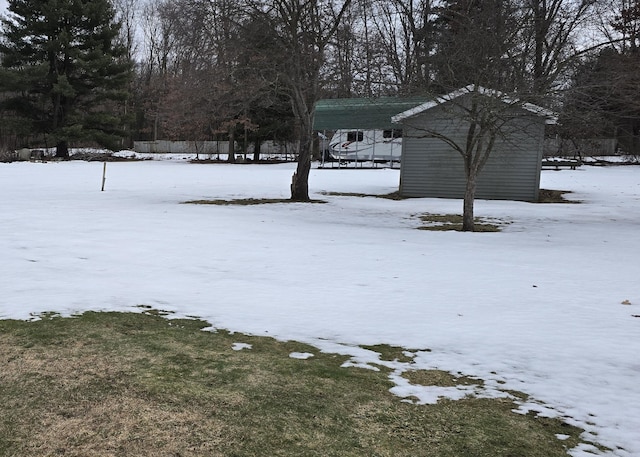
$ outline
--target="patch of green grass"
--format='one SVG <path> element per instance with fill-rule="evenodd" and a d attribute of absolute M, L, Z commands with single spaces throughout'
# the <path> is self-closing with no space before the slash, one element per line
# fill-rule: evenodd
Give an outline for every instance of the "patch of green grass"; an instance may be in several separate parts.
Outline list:
<path fill-rule="evenodd" d="M 174 313 L 173 311 L 164 310 L 160 310 L 152 307 L 148 305 L 137 305 L 136 307 L 142 310 L 143 313 L 146 314 L 158 316 L 168 316 Z"/>
<path fill-rule="evenodd" d="M 455 214 L 431 214 L 427 213 L 419 216 L 419 219 L 426 224 L 417 228 L 421 230 L 440 231 L 461 231 L 463 223 L 463 216 Z M 508 222 L 490 218 L 476 217 L 474 220 L 474 231 L 479 232 L 499 232 Z"/>
<path fill-rule="evenodd" d="M 421 406 L 409 404 L 388 393 L 391 384 L 385 372 L 340 367 L 348 357 L 324 353 L 309 345 L 223 331 L 201 331 L 210 324 L 196 319 L 168 319 L 148 309 L 145 313 L 86 313 L 69 319 L 53 315 L 32 322 L 0 320 L 0 455 L 15 456 L 267 456 L 433 456 L 440 457 L 481 456 L 560 457 L 579 442 L 580 430 L 559 421 L 515 414 L 513 401 L 470 398 Z M 404 356 L 401 348 L 383 345 L 370 347 L 389 361 Z M 416 371 L 410 374 L 412 382 L 453 382 Z M 288 356 L 293 352 L 309 352 L 315 356 L 302 361 Z M 233 350 L 233 343 L 251 344 L 251 349 Z M 571 436 L 564 442 L 555 438 L 557 432 Z"/>
<path fill-rule="evenodd" d="M 226 200 L 222 199 L 200 200 L 185 201 L 184 204 L 213 205 L 218 205 L 225 206 L 234 205 L 243 206 L 267 204 L 286 203 L 301 203 L 290 199 L 274 199 L 264 198 L 262 199 L 246 198 L 244 199 L 238 199 Z M 303 203 L 327 203 L 322 200 L 313 200 L 313 199 Z"/>

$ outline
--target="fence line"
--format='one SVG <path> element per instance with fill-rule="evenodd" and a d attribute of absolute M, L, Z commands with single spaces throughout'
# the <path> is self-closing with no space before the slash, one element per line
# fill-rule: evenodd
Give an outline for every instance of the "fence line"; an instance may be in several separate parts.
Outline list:
<path fill-rule="evenodd" d="M 229 150 L 229 141 L 179 141 L 157 140 L 155 141 L 134 141 L 134 151 L 140 153 L 166 153 L 189 154 L 200 154 L 209 155 L 228 154 Z M 287 155 L 294 156 L 297 152 L 297 147 L 296 143 L 286 142 L 265 141 L 261 145 L 260 151 L 261 155 Z M 254 154 L 254 144 L 249 144 L 246 153 L 249 154 Z M 237 142 L 235 148 L 237 154 L 244 154 L 244 151 L 239 152 Z"/>

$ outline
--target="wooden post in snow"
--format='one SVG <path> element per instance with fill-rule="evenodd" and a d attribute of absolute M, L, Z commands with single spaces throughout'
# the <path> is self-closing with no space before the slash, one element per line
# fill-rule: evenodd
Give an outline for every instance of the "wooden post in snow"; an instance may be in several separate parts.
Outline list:
<path fill-rule="evenodd" d="M 104 191 L 106 178 L 106 162 L 103 162 L 103 167 L 102 182 L 101 191 Z"/>

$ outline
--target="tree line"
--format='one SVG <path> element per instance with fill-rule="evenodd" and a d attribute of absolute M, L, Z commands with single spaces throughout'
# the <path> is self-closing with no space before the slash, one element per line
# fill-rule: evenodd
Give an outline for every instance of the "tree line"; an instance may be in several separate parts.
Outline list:
<path fill-rule="evenodd" d="M 562 115 L 557 134 L 574 141 L 597 136 L 618 138 L 624 152 L 640 154 L 639 58 L 640 4 L 637 0 L 114 0 L 11 0 L 2 22 L 0 46 L 0 144 L 4 149 L 32 145 L 57 147 L 57 155 L 67 156 L 69 144 L 97 143 L 112 148 L 128 147 L 133 139 L 244 140 L 258 146 L 267 139 L 300 141 L 298 168 L 292 182 L 292 199 L 308 199 L 307 178 L 310 167 L 314 102 L 321 98 L 441 95 L 471 84 L 489 88 L 553 109 Z"/>

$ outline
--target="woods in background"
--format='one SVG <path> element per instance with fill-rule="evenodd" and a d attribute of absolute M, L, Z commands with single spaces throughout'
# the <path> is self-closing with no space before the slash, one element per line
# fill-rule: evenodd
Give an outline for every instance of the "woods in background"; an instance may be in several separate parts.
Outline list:
<path fill-rule="evenodd" d="M 640 27 L 640 7 L 637 0 L 329 0 L 113 0 L 58 0 L 11 0 L 2 23 L 0 97 L 0 143 L 4 149 L 36 144 L 59 145 L 62 156 L 67 142 L 95 142 L 112 147 L 128 147 L 133 139 L 237 140 L 258 145 L 265 140 L 299 140 L 305 164 L 312 139 L 313 104 L 318 98 L 423 95 L 441 95 L 472 83 L 489 87 L 562 112 L 561 135 L 575 140 L 595 135 L 617 138 L 624 152 L 639 154 L 640 125 L 638 35 Z"/>

